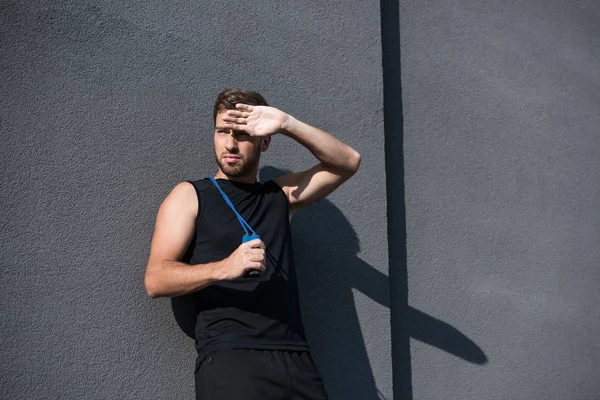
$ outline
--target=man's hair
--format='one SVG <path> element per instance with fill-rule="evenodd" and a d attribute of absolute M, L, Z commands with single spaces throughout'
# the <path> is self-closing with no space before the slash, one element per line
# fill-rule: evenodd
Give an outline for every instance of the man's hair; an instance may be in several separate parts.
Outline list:
<path fill-rule="evenodd" d="M 268 106 L 268 104 L 264 98 L 260 93 L 254 91 L 232 88 L 225 89 L 218 95 L 214 105 L 213 116 L 213 121 L 216 121 L 216 117 L 219 112 L 223 110 L 234 109 L 236 104 L 241 103 L 251 105 L 255 105 Z"/>

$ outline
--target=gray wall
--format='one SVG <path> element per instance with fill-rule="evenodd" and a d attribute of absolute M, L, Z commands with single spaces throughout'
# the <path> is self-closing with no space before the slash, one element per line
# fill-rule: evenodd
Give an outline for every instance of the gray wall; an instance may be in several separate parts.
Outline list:
<path fill-rule="evenodd" d="M 0 399 L 193 399 L 194 344 L 175 325 L 168 299 L 152 300 L 145 295 L 143 278 L 156 211 L 163 198 L 180 180 L 201 178 L 215 172 L 212 144 L 211 106 L 218 91 L 229 86 L 257 89 L 274 105 L 343 139 L 363 154 L 363 165 L 358 175 L 327 200 L 298 214 L 294 222 L 302 304 L 310 344 L 332 399 L 392 397 L 387 257 L 380 26 L 377 2 L 357 2 L 346 8 L 343 2 L 229 2 L 155 1 L 141 2 L 53 1 L 0 3 L 0 113 L 2 176 L 0 196 L 3 228 L 0 232 L 2 283 L 1 303 L 3 319 L 0 335 Z M 265 176 L 312 166 L 313 156 L 289 139 L 277 136 L 263 163 Z"/>
<path fill-rule="evenodd" d="M 109 398 L 192 399 L 194 346 L 175 324 L 168 299 L 152 300 L 145 295 L 142 280 L 157 207 L 176 182 L 213 174 L 210 109 L 214 96 L 225 86 L 259 89 L 275 105 L 340 137 L 363 153 L 359 174 L 328 199 L 296 215 L 293 224 L 303 312 L 311 347 L 332 399 L 597 399 L 599 366 L 600 202 L 600 9 L 594 1 L 457 2 L 384 0 L 378 2 L 330 2 L 243 3 L 154 2 L 132 5 L 115 2 L 2 2 L 0 6 L 0 117 L 2 181 L 0 185 L 2 296 L 0 397 L 15 399 L 100 399 Z M 276 137 L 262 164 L 261 179 L 312 165 L 312 155 L 288 139 Z"/>
<path fill-rule="evenodd" d="M 400 33 L 406 221 L 406 261 L 410 310 L 405 315 L 422 317 L 408 318 L 411 354 L 412 389 L 405 398 L 424 399 L 600 399 L 600 245 L 600 4 L 596 1 L 408 1 L 400 1 Z M 443 338 L 430 334 L 434 328 L 455 329 L 453 336 Z"/>

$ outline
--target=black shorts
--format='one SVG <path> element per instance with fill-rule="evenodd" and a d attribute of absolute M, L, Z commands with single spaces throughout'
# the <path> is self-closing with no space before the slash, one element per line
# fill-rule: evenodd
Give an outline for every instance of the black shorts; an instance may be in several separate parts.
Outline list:
<path fill-rule="evenodd" d="M 320 376 L 309 352 L 301 351 L 266 350 L 244 349 L 226 349 L 213 352 L 208 356 L 196 367 L 195 380 L 196 400 L 282 400 L 286 399 L 303 400 L 326 400 L 327 396 Z"/>

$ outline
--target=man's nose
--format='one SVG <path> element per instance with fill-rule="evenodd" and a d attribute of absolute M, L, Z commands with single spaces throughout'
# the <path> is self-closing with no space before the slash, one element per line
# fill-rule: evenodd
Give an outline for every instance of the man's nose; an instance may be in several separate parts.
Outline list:
<path fill-rule="evenodd" d="M 238 148 L 237 147 L 237 141 L 234 136 L 232 131 L 227 137 L 226 146 L 226 148 L 229 150 Z"/>

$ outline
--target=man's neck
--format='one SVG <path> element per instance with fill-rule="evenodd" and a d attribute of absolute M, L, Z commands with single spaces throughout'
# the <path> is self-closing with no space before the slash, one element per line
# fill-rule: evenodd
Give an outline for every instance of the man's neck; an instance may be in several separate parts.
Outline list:
<path fill-rule="evenodd" d="M 245 176 L 229 176 L 225 174 L 219 169 L 219 170 L 214 177 L 216 179 L 222 179 L 229 180 L 235 182 L 253 184 L 251 183 L 256 183 L 257 179 L 257 174 L 255 173 L 251 175 Z"/>

